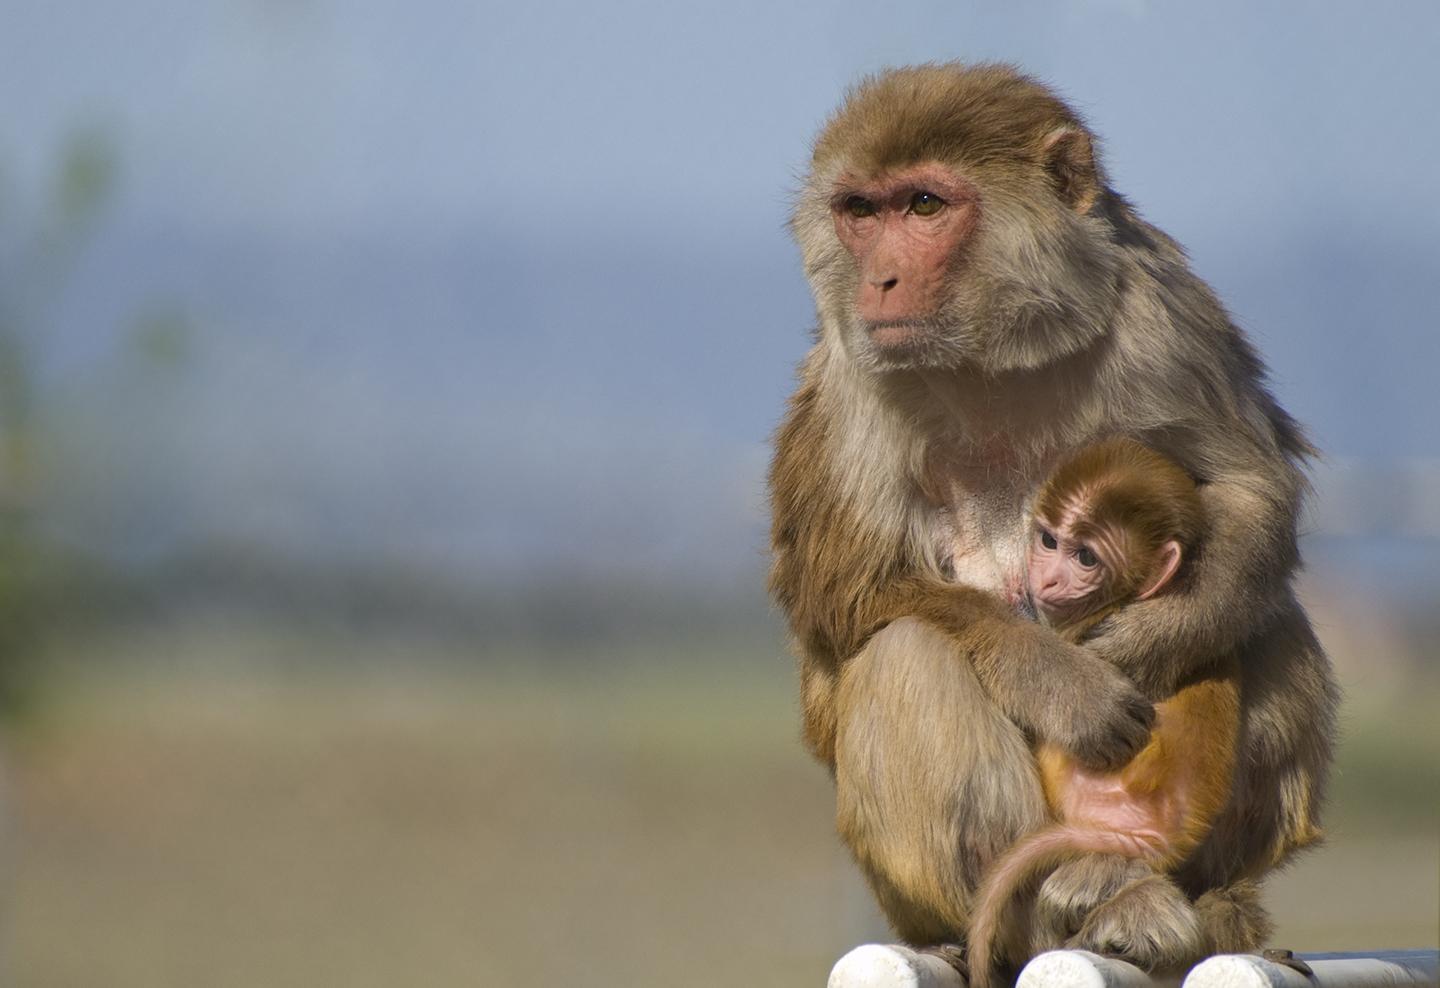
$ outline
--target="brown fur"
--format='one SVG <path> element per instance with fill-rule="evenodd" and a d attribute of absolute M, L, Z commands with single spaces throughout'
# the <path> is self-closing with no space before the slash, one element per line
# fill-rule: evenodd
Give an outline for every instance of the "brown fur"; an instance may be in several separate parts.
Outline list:
<path fill-rule="evenodd" d="M 1248 949 L 1266 927 L 1252 883 L 1314 838 L 1331 748 L 1335 690 L 1327 663 L 1291 590 L 1307 441 L 1265 388 L 1263 365 L 1174 241 L 1142 220 L 1106 183 L 1088 130 L 1052 93 L 1009 68 L 938 65 L 889 72 L 861 84 L 822 134 L 792 222 L 816 300 L 820 329 L 777 439 L 771 476 L 773 562 L 770 585 L 794 630 L 807 744 L 835 772 L 839 826 L 900 937 L 916 943 L 962 942 L 980 873 L 998 854 L 1048 818 L 1028 738 L 1052 741 L 1095 767 L 1121 765 L 1145 743 L 1152 712 L 1143 698 L 1166 698 L 1226 654 L 1242 665 L 1236 785 L 1206 838 L 1171 879 L 1137 873 L 1106 854 L 1068 863 L 1044 880 L 1037 896 L 1038 947 L 1071 942 L 1165 967 L 1194 955 L 1197 928 L 1210 949 Z M 1188 569 L 1185 591 L 1126 606 L 1097 627 L 1082 648 L 1011 614 L 1001 599 L 1024 541 L 1024 500 L 1066 452 L 1113 434 L 1129 434 L 1173 459 L 1199 482 L 1209 533 Z M 926 349 L 898 363 L 875 350 L 855 314 L 856 262 L 836 236 L 830 204 L 838 182 L 926 158 L 941 162 L 979 190 L 976 231 L 954 260 Z"/>
<path fill-rule="evenodd" d="M 1061 822 L 1031 834 L 1006 852 L 986 872 L 968 929 L 970 981 L 979 988 L 991 985 L 997 960 L 1014 965 L 1026 959 L 1030 939 L 1004 915 L 1021 890 L 1064 863 L 1087 853 L 1120 855 L 1142 861 L 1160 875 L 1184 862 L 1203 841 L 1231 792 L 1239 717 L 1239 676 L 1232 657 L 1211 674 L 1187 685 L 1157 705 L 1158 721 L 1147 745 L 1113 777 L 1078 778 L 1080 786 L 1100 781 L 1117 786 L 1136 809 L 1165 807 L 1165 814 L 1179 813 L 1179 820 L 1155 821 L 1145 834 L 1067 812 L 1081 768 L 1062 748 L 1041 743 L 1036 754 L 1048 807 Z M 1174 540 L 1185 559 L 1193 553 L 1203 532 L 1203 509 L 1193 479 L 1169 459 L 1132 440 L 1117 438 L 1087 447 L 1061 465 L 1042 486 L 1033 510 L 1037 522 L 1077 540 L 1106 530 L 1122 536 L 1131 558 L 1108 561 L 1106 580 L 1092 591 L 1094 602 L 1055 630 L 1073 641 L 1114 610 L 1133 604 L 1140 587 L 1151 583 L 1161 547 Z"/>
<path fill-rule="evenodd" d="M 1035 501 L 1035 519 L 1056 528 L 1067 515 L 1078 514 L 1072 525 L 1075 538 L 1089 538 L 1108 525 L 1130 534 L 1141 549 L 1120 562 L 1120 569 L 1110 577 L 1115 582 L 1106 599 L 1097 601 L 1093 611 L 1110 610 L 1131 600 L 1143 582 L 1154 572 L 1154 555 L 1167 541 L 1174 540 L 1189 554 L 1199 542 L 1203 524 L 1203 505 L 1192 477 L 1170 459 L 1133 440 L 1121 436 L 1087 447 L 1061 465 L 1042 487 Z M 1066 625 L 1067 636 L 1076 641 L 1087 629 Z"/>

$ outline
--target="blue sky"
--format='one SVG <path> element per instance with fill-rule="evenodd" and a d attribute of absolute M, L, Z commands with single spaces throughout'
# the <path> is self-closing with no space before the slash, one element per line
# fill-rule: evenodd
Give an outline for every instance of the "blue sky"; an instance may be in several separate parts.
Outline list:
<path fill-rule="evenodd" d="M 64 134 L 94 124 L 112 136 L 121 166 L 120 190 L 44 338 L 48 357 L 82 379 L 135 308 L 159 297 L 183 307 L 198 329 L 192 379 L 145 431 L 107 400 L 74 415 L 116 462 L 93 481 L 136 510 L 163 500 L 179 530 L 237 529 L 247 539 L 395 539 L 404 552 L 606 566 L 684 570 L 730 551 L 749 566 L 758 551 L 764 450 L 814 316 L 783 222 L 812 137 L 851 81 L 887 65 L 952 58 L 1010 60 L 1059 87 L 1098 130 L 1114 184 L 1183 243 L 1269 359 L 1281 398 L 1337 458 L 1440 458 L 1440 338 L 1434 289 L 1440 281 L 1440 128 L 1436 127 L 1440 6 L 1421 0 L 1373 5 L 1107 2 L 1007 3 L 397 3 L 270 0 L 11 3 L 0 16 L 0 175 L 0 245 L 32 212 Z"/>
<path fill-rule="evenodd" d="M 1424 1 L 1370 5 L 1213 3 L 1180 5 L 1128 2 L 855 4 L 485 3 L 269 0 L 36 3 L 10 2 L 0 37 L 6 145 L 32 169 L 63 129 L 84 118 L 112 122 L 127 146 L 137 209 L 194 222 L 263 225 L 527 219 L 526 190 L 543 188 L 550 204 L 585 222 L 656 222 L 677 208 L 723 230 L 783 206 L 783 187 L 805 160 L 805 142 L 848 82 L 886 65 L 947 58 L 1014 60 L 1070 95 L 1104 136 L 1116 181 L 1164 223 L 1204 224 L 1217 200 L 1267 221 L 1296 221 L 1314 209 L 1352 208 L 1358 221 L 1398 222 L 1416 210 L 1440 221 L 1440 202 L 1420 168 L 1440 151 L 1433 111 L 1440 11 Z"/>

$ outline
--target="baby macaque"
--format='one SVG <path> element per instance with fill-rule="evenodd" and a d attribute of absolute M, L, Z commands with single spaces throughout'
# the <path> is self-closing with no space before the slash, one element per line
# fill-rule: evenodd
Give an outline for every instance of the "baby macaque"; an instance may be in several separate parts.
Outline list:
<path fill-rule="evenodd" d="M 1239 718 L 1238 669 L 1227 659 L 1156 705 L 1157 721 L 1147 745 L 1117 773 L 1088 770 L 1056 746 L 1041 743 L 1036 753 L 1046 798 L 1058 822 L 1023 839 L 993 863 L 981 886 L 972 915 L 969 941 L 972 982 L 982 988 L 991 982 L 1002 915 L 1020 890 L 1064 862 L 1087 852 L 1113 853 L 1146 861 L 1159 873 L 1181 864 L 1198 846 L 1230 794 Z M 1112 439 L 1086 448 L 1056 470 L 1037 496 L 1027 566 L 1028 597 L 1038 617 L 1073 642 L 1117 608 L 1175 589 L 1176 576 L 1201 539 L 1205 520 L 1195 481 L 1174 462 L 1132 439 Z M 1012 962 L 1028 956 L 1023 928 L 1010 929 Z"/>

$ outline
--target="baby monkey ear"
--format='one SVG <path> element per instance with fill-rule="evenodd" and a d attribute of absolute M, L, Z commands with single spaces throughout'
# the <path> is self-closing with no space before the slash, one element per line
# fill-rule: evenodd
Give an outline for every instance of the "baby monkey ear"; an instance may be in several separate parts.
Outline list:
<path fill-rule="evenodd" d="M 1142 585 L 1137 595 L 1137 599 L 1144 600 L 1151 598 L 1169 583 L 1179 568 L 1182 557 L 1182 551 L 1178 542 L 1170 539 L 1160 549 L 1155 562 L 1155 574 L 1150 581 Z"/>

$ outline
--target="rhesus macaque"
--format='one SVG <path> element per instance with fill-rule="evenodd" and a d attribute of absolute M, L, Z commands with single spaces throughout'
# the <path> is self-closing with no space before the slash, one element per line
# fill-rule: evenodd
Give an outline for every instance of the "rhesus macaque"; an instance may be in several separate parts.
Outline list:
<path fill-rule="evenodd" d="M 1180 864 L 1201 842 L 1227 798 L 1232 778 L 1239 711 L 1239 670 L 1228 660 L 1156 704 L 1157 722 L 1145 747 L 1118 772 L 1090 770 L 1054 744 L 1042 743 L 1036 753 L 1047 803 L 1060 822 L 1031 834 L 999 858 L 985 873 L 969 931 L 970 982 L 980 988 L 990 984 L 1003 914 L 1018 892 L 1042 873 L 1087 852 L 1116 854 L 1143 861 L 1160 874 Z M 1026 570 L 1028 600 L 1037 614 L 1065 638 L 1075 642 L 1108 614 L 1135 601 L 1149 599 L 1171 587 L 1183 561 L 1196 550 L 1203 528 L 1203 506 L 1193 480 L 1177 465 L 1133 440 L 1118 438 L 1088 447 L 1056 470 L 1037 496 Z M 1018 939 L 1021 960 L 1030 938 Z"/>
<path fill-rule="evenodd" d="M 1147 968 L 1172 968 L 1208 952 L 1253 949 L 1269 931 L 1258 880 L 1315 838 L 1330 754 L 1336 692 L 1328 663 L 1292 590 L 1308 441 L 1267 390 L 1262 362 L 1176 244 L 1109 188 L 1090 133 L 1075 113 L 1048 89 L 1008 67 L 945 64 L 894 70 L 862 82 L 821 132 L 791 221 L 817 305 L 819 328 L 778 435 L 770 477 L 773 560 L 769 586 L 786 613 L 797 649 L 806 743 L 835 776 L 838 826 L 898 936 L 917 946 L 964 945 L 980 875 L 1010 846 L 1050 822 L 1031 741 L 1055 745 L 1092 770 L 1127 764 L 1150 738 L 1154 706 L 1229 655 L 1241 666 L 1237 769 L 1231 790 L 1198 847 L 1166 875 L 1117 854 L 1090 854 L 1050 872 L 1036 892 L 1034 949 L 1067 945 L 1122 955 Z M 1205 542 L 1185 565 L 1184 592 L 1161 593 L 1114 610 L 1077 644 L 1017 614 L 1005 599 L 1021 586 L 1028 525 L 1026 498 L 1068 453 L 1109 435 L 1128 435 L 1171 459 L 1196 480 L 1206 519 Z"/>

